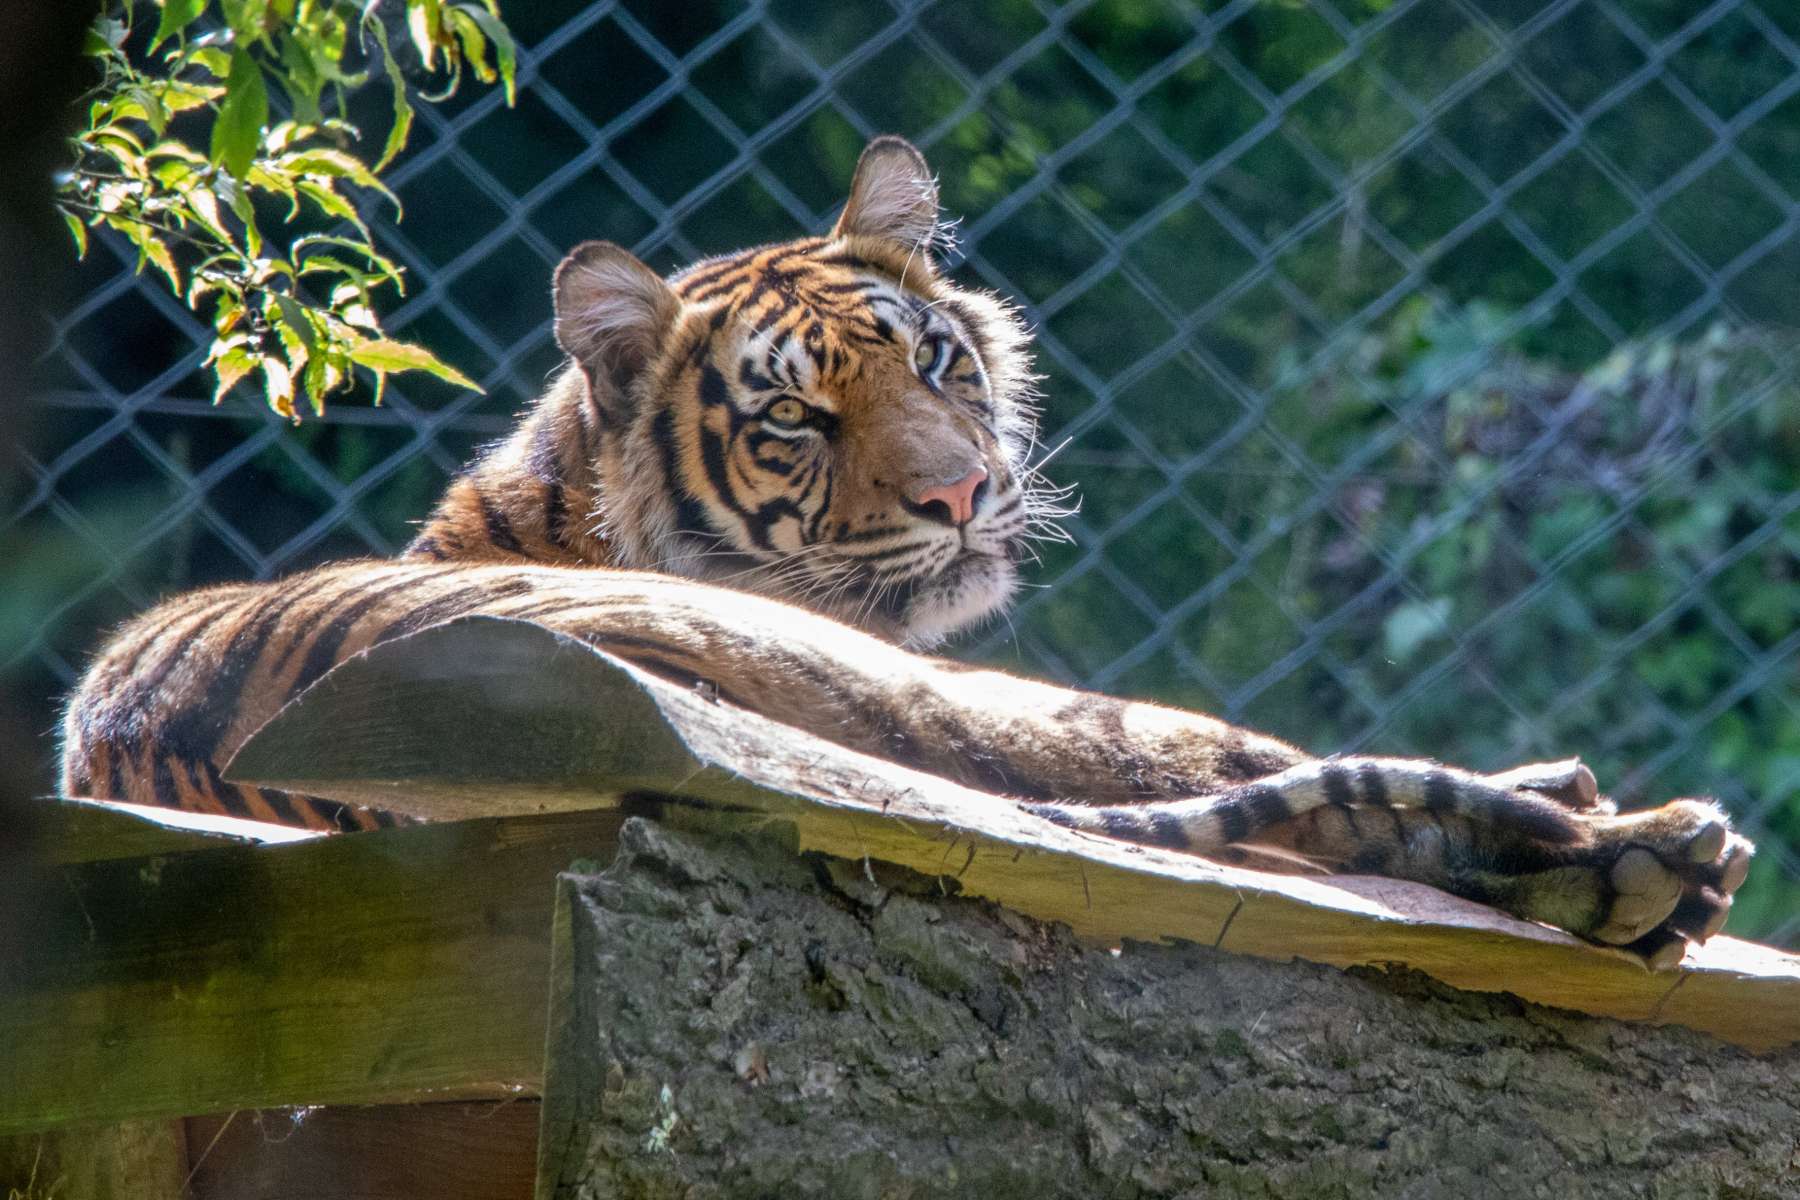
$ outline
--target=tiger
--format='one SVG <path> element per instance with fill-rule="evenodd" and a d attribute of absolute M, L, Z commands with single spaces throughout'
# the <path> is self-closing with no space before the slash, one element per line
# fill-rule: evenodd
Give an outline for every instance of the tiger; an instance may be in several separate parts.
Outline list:
<path fill-rule="evenodd" d="M 1264 870 L 1377 874 L 1421 882 L 1668 967 L 1722 926 L 1754 850 L 1712 802 L 1686 799 L 1620 814 L 1578 758 L 1481 775 L 1422 759 L 1312 756 L 1280 740 L 1197 713 L 1055 686 L 925 653 L 1006 608 L 1034 539 L 1052 535 L 1062 494 L 1031 466 L 1036 398 L 1028 329 L 1016 305 L 948 277 L 937 182 L 921 152 L 900 137 L 877 137 L 861 152 L 844 206 L 828 233 L 705 259 L 664 278 L 621 246 L 598 240 L 576 246 L 553 273 L 554 337 L 566 360 L 513 430 L 455 478 L 398 558 L 334 563 L 272 581 L 213 586 L 178 595 L 124 626 L 95 656 L 68 702 L 61 730 L 62 793 L 354 833 L 397 823 L 390 813 L 226 780 L 223 768 L 252 732 L 350 656 L 449 621 L 478 616 L 530 621 L 713 697 L 864 753 L 971 785 L 1064 828 Z"/>

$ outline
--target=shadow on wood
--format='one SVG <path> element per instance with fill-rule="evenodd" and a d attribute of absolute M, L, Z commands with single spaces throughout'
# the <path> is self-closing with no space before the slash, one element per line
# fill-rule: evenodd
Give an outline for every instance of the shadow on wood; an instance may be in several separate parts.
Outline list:
<path fill-rule="evenodd" d="M 540 1106 L 531 1100 L 505 1103 L 445 1103 L 290 1111 L 246 1112 L 188 1120 L 187 1137 L 192 1193 L 200 1200 L 395 1200 L 529 1200 Z"/>

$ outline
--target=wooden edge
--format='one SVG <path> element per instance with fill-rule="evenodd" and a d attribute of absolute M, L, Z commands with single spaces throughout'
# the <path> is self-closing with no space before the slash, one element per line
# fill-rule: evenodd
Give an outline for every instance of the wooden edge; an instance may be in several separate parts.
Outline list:
<path fill-rule="evenodd" d="M 314 831 L 238 818 L 81 797 L 36 797 L 12 803 L 17 812 L 0 813 L 0 824 L 9 829 L 29 828 L 33 835 L 32 854 L 37 861 L 50 864 L 65 864 L 189 851 L 233 844 L 279 844 L 310 839 L 319 835 Z"/>
<path fill-rule="evenodd" d="M 395 810 L 430 819 L 571 805 L 608 806 L 620 790 L 656 791 L 768 812 L 796 822 L 803 846 L 851 858 L 868 856 L 952 877 L 967 891 L 1036 917 L 1064 921 L 1089 941 L 1188 939 L 1273 959 L 1300 957 L 1343 967 L 1403 962 L 1463 989 L 1511 992 L 1538 1002 L 1610 1017 L 1678 1022 L 1757 1050 L 1800 1040 L 1800 957 L 1722 938 L 1668 974 L 1651 975 L 1636 959 L 1420 885 L 1385 879 L 1310 879 L 1255 872 L 1069 831 L 1032 816 L 1009 800 L 860 754 L 659 679 L 559 633 L 521 621 L 473 617 L 390 642 L 341 665 L 257 733 L 230 769 L 240 781 L 367 803 L 373 791 Z M 477 752 L 459 752 L 453 773 L 434 750 L 471 728 L 488 731 Z M 305 777 L 254 772 L 270 763 L 305 769 Z M 555 736 L 533 736 L 541 721 Z"/>
<path fill-rule="evenodd" d="M 560 1073 L 569 1067 L 564 1048 L 572 1045 L 571 1028 L 575 1018 L 574 959 L 571 902 L 575 885 L 570 874 L 557 875 L 552 920 L 545 1031 L 544 1072 L 540 1118 L 537 1130 L 533 1200 L 553 1200 L 558 1180 L 554 1178 L 561 1162 L 566 1160 L 566 1139 L 573 1135 L 578 1119 L 579 1089 L 561 1086 Z"/>

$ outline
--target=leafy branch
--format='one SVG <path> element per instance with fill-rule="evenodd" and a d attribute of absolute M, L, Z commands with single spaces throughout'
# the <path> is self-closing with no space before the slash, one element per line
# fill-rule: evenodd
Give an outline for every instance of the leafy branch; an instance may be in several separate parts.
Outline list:
<path fill-rule="evenodd" d="M 478 391 L 474 382 L 424 348 L 385 335 L 377 299 L 405 293 L 403 269 L 379 251 L 355 201 L 369 195 L 401 208 L 380 177 L 407 143 L 414 119 L 412 96 L 396 51 L 416 54 L 421 70 L 444 78 L 432 101 L 454 94 L 467 71 L 483 83 L 501 82 L 511 103 L 517 53 L 494 0 L 156 0 L 154 30 L 135 24 L 132 0 L 111 0 L 91 28 L 86 49 L 98 81 L 88 95 L 85 127 L 71 140 L 71 167 L 58 179 L 58 205 L 83 256 L 93 227 L 110 227 L 138 249 L 138 271 L 154 266 L 189 309 L 210 317 L 214 336 L 205 361 L 216 377 L 215 404 L 234 384 L 258 374 L 270 408 L 298 422 L 300 401 L 322 414 L 327 396 L 351 386 L 357 366 L 372 374 L 379 404 L 388 373 L 418 370 Z M 360 151 L 361 131 L 341 117 L 348 94 L 365 85 L 377 58 L 392 91 L 392 123 L 373 162 Z"/>

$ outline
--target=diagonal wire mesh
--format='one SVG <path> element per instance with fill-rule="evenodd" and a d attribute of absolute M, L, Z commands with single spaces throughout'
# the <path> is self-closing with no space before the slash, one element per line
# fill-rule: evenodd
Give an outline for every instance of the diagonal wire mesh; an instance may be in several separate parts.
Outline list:
<path fill-rule="evenodd" d="M 1766 0 L 1074 0 L 623 3 L 548 0 L 508 12 L 522 41 L 517 108 L 490 91 L 427 110 L 392 179 L 408 218 L 377 230 L 412 282 L 391 324 L 482 380 L 485 397 L 407 381 L 380 410 L 348 403 L 290 430 L 243 394 L 211 407 L 198 366 L 207 330 L 104 235 L 81 271 L 81 298 L 58 317 L 39 402 L 54 418 L 50 452 L 20 458 L 33 487 L 7 521 L 33 550 L 3 617 L 18 634 L 0 669 L 49 711 L 105 628 L 174 588 L 396 550 L 449 475 L 536 393 L 558 358 L 548 333 L 548 272 L 576 240 L 607 236 L 662 266 L 828 224 L 863 140 L 891 130 L 924 147 L 962 224 L 958 274 L 1021 300 L 1037 331 L 1054 475 L 1081 484 L 1085 507 L 1010 620 L 967 641 L 960 652 L 1064 680 L 1204 708 L 1326 751 L 1373 747 L 1491 767 L 1579 750 L 1627 800 L 1715 792 L 1764 847 L 1732 920 L 1736 931 L 1800 944 L 1800 408 L 1793 278 L 1800 238 L 1800 16 Z"/>

